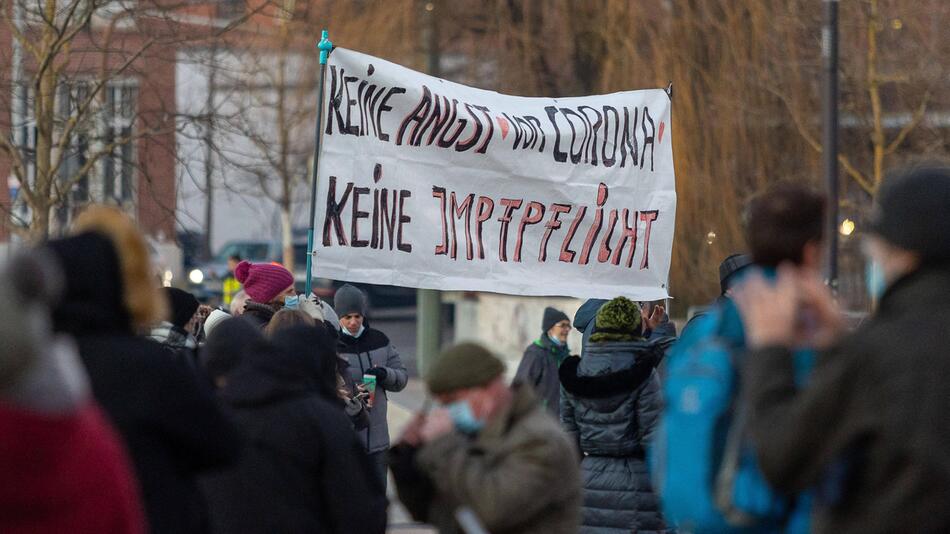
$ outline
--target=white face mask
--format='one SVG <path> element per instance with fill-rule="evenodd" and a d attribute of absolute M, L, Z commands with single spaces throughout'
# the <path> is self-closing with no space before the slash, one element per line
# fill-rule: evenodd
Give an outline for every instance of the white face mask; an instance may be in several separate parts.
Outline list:
<path fill-rule="evenodd" d="M 365 330 L 365 326 L 361 325 L 359 329 L 356 333 L 352 333 L 345 327 L 341 328 L 341 329 L 344 334 L 354 338 L 359 338 Z"/>

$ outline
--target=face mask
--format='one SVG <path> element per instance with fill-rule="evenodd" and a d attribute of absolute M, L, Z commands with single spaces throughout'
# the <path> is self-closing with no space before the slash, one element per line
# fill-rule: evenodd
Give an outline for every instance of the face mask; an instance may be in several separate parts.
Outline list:
<path fill-rule="evenodd" d="M 549 335 L 548 336 L 552 343 L 553 343 L 557 346 L 562 346 L 566 343 L 563 342 L 559 339 L 553 336 Z"/>
<path fill-rule="evenodd" d="M 880 299 L 883 295 L 887 287 L 883 269 L 879 263 L 869 259 L 866 263 L 865 281 L 867 290 L 869 295 L 876 299 Z"/>
<path fill-rule="evenodd" d="M 359 338 L 365 330 L 365 326 L 361 325 L 359 329 L 355 334 L 350 332 L 346 327 L 342 327 L 341 329 L 344 334 L 354 338 Z"/>
<path fill-rule="evenodd" d="M 476 434 L 484 427 L 484 423 L 476 418 L 468 401 L 464 400 L 460 400 L 450 404 L 447 407 L 450 416 L 457 430 L 466 434 Z"/>
<path fill-rule="evenodd" d="M 299 304 L 300 300 L 298 295 L 291 296 L 285 297 L 284 304 L 285 308 L 294 310 L 299 308 Z"/>

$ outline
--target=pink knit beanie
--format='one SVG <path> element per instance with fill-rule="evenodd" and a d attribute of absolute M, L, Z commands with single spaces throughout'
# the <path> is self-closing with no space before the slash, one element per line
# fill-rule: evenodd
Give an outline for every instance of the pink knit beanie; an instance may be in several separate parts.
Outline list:
<path fill-rule="evenodd" d="M 238 281 L 242 284 L 247 295 L 254 301 L 264 304 L 269 303 L 285 290 L 294 284 L 294 277 L 287 269 L 279 265 L 263 263 L 253 264 L 247 261 L 241 261 L 235 269 L 234 274 Z"/>

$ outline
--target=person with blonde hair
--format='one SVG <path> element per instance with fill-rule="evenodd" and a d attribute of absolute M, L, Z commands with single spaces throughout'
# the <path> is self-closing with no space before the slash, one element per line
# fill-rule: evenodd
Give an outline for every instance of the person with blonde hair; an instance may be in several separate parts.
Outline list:
<path fill-rule="evenodd" d="M 286 308 L 278 311 L 274 314 L 269 323 L 265 326 L 264 331 L 265 336 L 272 339 L 279 331 L 290 328 L 294 326 L 305 326 L 316 327 L 317 323 L 311 316 L 301 310 L 287 309 Z"/>
<path fill-rule="evenodd" d="M 239 450 L 236 431 L 219 407 L 209 385 L 203 384 L 181 363 L 170 357 L 159 344 L 143 336 L 151 326 L 167 318 L 167 305 L 152 277 L 146 240 L 128 216 L 114 207 L 92 206 L 78 217 L 68 237 L 51 241 L 45 247 L 58 262 L 64 275 L 64 296 L 53 309 L 53 330 L 74 336 L 90 381 L 93 395 L 120 434 L 130 454 L 140 486 L 150 533 L 205 533 L 208 518 L 195 482 L 199 473 L 232 464 Z"/>
<path fill-rule="evenodd" d="M 239 290 L 233 297 L 229 306 L 230 315 L 237 317 L 243 314 L 245 305 L 249 297 L 244 290 Z"/>

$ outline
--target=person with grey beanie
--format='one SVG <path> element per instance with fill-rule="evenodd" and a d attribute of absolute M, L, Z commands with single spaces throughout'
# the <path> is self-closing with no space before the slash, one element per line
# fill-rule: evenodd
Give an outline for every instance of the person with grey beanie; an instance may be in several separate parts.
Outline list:
<path fill-rule="evenodd" d="M 950 389 L 945 378 L 950 375 L 950 345 L 944 332 L 950 322 L 950 165 L 931 165 L 911 168 L 887 178 L 878 195 L 863 248 L 868 259 L 866 280 L 869 292 L 879 300 L 876 312 L 854 332 L 846 335 L 843 321 L 830 291 L 817 276 L 806 277 L 781 267 L 774 283 L 753 275 L 735 295 L 748 336 L 750 353 L 744 356 L 743 395 L 748 401 L 748 427 L 762 472 L 776 490 L 791 493 L 820 484 L 823 498 L 814 515 L 813 532 L 950 532 L 950 469 L 945 448 L 950 439 Z M 823 348 L 807 385 L 796 388 L 791 352 L 805 342 Z M 803 330 L 801 317 L 809 318 Z"/>
<path fill-rule="evenodd" d="M 369 426 L 358 434 L 367 453 L 375 463 L 384 486 L 387 478 L 386 452 L 391 447 L 387 417 L 388 392 L 399 392 L 407 386 L 408 372 L 402 362 L 398 352 L 384 333 L 371 327 L 367 318 L 369 310 L 367 297 L 362 291 L 354 286 L 346 284 L 336 292 L 333 307 L 339 317 L 340 329 L 338 352 L 347 361 L 349 374 L 353 383 L 360 384 L 367 382 L 364 377 L 375 377 L 375 391 L 370 391 L 372 401 L 369 412 Z M 358 391 L 351 391 L 352 396 Z"/>

